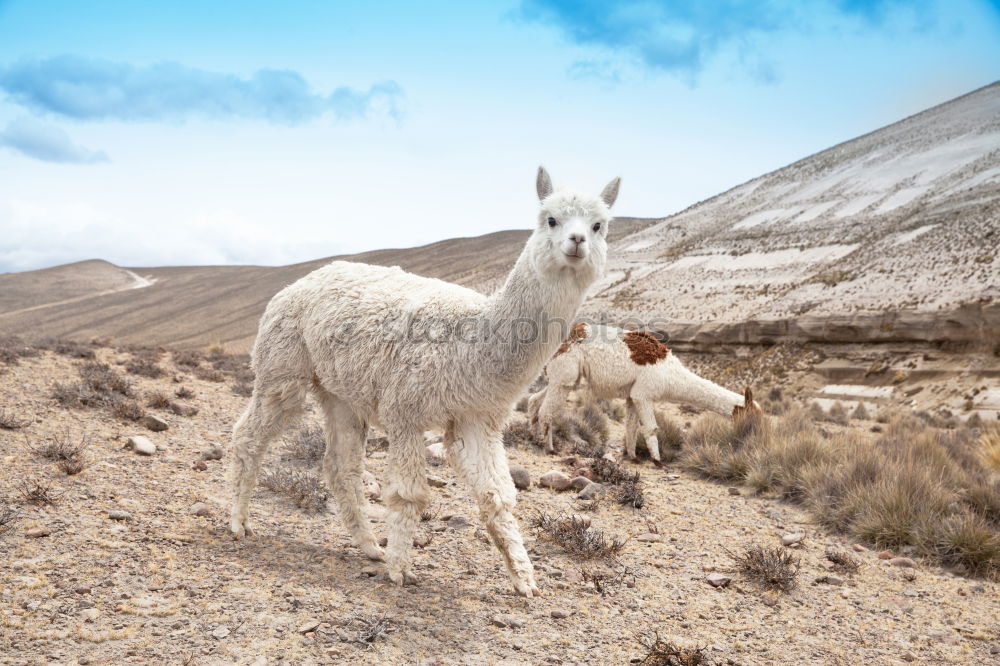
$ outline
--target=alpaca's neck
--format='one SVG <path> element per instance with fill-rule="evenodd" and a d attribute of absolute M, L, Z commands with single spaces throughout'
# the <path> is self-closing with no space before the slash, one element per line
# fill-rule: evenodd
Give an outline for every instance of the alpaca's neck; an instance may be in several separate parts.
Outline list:
<path fill-rule="evenodd" d="M 744 400 L 742 395 L 726 389 L 690 371 L 672 354 L 668 360 L 660 364 L 661 372 L 661 399 L 690 404 L 699 408 L 713 411 L 725 415 L 730 415 L 734 406 L 743 404 Z"/>
<path fill-rule="evenodd" d="M 478 350 L 483 362 L 495 370 L 497 381 L 519 391 L 532 381 L 565 338 L 574 322 L 575 314 L 596 274 L 588 269 L 575 270 L 565 267 L 551 267 L 544 264 L 536 254 L 533 244 L 529 242 L 500 290 L 490 297 L 483 312 L 484 323 L 490 327 L 490 337 Z"/>

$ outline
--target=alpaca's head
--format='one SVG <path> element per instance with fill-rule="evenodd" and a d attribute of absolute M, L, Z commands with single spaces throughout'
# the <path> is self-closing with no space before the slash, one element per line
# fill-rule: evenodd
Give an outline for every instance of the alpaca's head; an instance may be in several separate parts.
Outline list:
<path fill-rule="evenodd" d="M 609 209 L 617 198 L 620 181 L 619 177 L 612 180 L 597 197 L 564 189 L 554 191 L 549 175 L 544 168 L 539 167 L 536 185 L 541 206 L 538 219 L 538 225 L 532 237 L 537 265 L 546 270 L 568 270 L 589 281 L 595 279 L 603 273 L 607 255 L 607 235 L 612 216 Z"/>

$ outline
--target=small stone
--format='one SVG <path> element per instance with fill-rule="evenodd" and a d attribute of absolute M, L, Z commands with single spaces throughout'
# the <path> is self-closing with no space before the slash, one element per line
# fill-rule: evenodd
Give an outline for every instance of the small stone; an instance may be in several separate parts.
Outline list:
<path fill-rule="evenodd" d="M 122 510 L 109 510 L 108 515 L 110 519 L 118 521 L 127 521 L 131 519 L 131 515 L 129 512 Z"/>
<path fill-rule="evenodd" d="M 362 575 L 369 577 L 373 577 L 377 576 L 380 572 L 379 568 L 372 566 L 367 566 L 362 569 Z"/>
<path fill-rule="evenodd" d="M 539 485 L 543 487 L 547 487 L 557 491 L 562 491 L 571 487 L 571 478 L 566 474 L 558 470 L 550 470 L 539 478 Z"/>
<path fill-rule="evenodd" d="M 305 633 L 312 632 L 319 627 L 321 621 L 311 618 L 307 620 L 297 628 L 297 632 L 305 634 Z"/>
<path fill-rule="evenodd" d="M 430 534 L 424 533 L 420 533 L 414 537 L 412 542 L 414 547 L 423 548 L 427 546 L 431 543 L 432 538 Z"/>
<path fill-rule="evenodd" d="M 463 515 L 456 514 L 450 517 L 447 522 L 448 527 L 452 529 L 463 529 L 469 527 L 470 525 L 469 519 Z"/>
<path fill-rule="evenodd" d="M 196 471 L 207 471 L 207 463 L 202 460 L 198 460 L 193 463 L 193 469 Z"/>
<path fill-rule="evenodd" d="M 523 490 L 530 488 L 531 479 L 530 474 L 524 466 L 518 465 L 510 465 L 510 475 L 516 488 Z"/>
<path fill-rule="evenodd" d="M 166 421 L 159 417 L 148 413 L 142 420 L 142 423 L 145 427 L 154 432 L 161 432 L 169 429 L 169 425 Z"/>
<path fill-rule="evenodd" d="M 89 586 L 82 585 L 74 588 L 74 592 L 78 594 L 89 594 L 92 592 L 92 588 Z"/>
<path fill-rule="evenodd" d="M 91 663 L 91 659 L 89 657 L 83 656 L 83 657 L 78 658 L 77 663 L 81 665 L 86 665 Z"/>
<path fill-rule="evenodd" d="M 889 560 L 893 558 L 893 555 L 891 551 L 881 551 L 877 553 L 877 558 L 883 560 Z"/>
<path fill-rule="evenodd" d="M 48 536 L 51 534 L 51 529 L 48 527 L 41 526 L 28 529 L 25 533 L 25 535 L 30 538 L 38 538 Z"/>
<path fill-rule="evenodd" d="M 361 479 L 366 497 L 370 500 L 377 500 L 381 494 L 381 487 L 377 479 L 373 473 L 367 470 L 362 473 Z"/>
<path fill-rule="evenodd" d="M 210 633 L 215 639 L 224 639 L 230 635 L 230 629 L 224 625 L 220 625 Z"/>
<path fill-rule="evenodd" d="M 910 558 L 904 557 L 895 557 L 889 560 L 889 564 L 899 567 L 908 568 L 916 568 L 916 562 Z"/>
<path fill-rule="evenodd" d="M 833 585 L 838 586 L 844 584 L 844 579 L 836 575 L 830 574 L 816 578 L 816 582 L 819 583 Z"/>
<path fill-rule="evenodd" d="M 502 628 L 508 628 L 508 623 L 504 617 L 500 616 L 495 616 L 490 619 L 490 623 L 495 626 Z"/>
<path fill-rule="evenodd" d="M 224 453 L 222 448 L 217 444 L 212 444 L 201 453 L 202 460 L 219 460 L 223 458 Z"/>
<path fill-rule="evenodd" d="M 856 543 L 852 545 L 852 549 L 856 552 L 860 553 L 865 552 L 869 550 L 864 546 L 860 544 Z"/>
<path fill-rule="evenodd" d="M 427 482 L 433 487 L 441 488 L 447 486 L 448 482 L 447 480 L 439 477 L 433 476 L 427 476 Z"/>
<path fill-rule="evenodd" d="M 571 479 L 571 487 L 577 491 L 582 490 L 588 486 L 593 481 L 587 477 L 583 476 L 578 476 Z"/>
<path fill-rule="evenodd" d="M 576 495 L 576 499 L 587 500 L 592 500 L 598 497 L 604 497 L 606 494 L 606 490 L 602 484 L 594 482 L 591 482 L 582 490 Z"/>
<path fill-rule="evenodd" d="M 100 612 L 95 608 L 92 607 L 81 610 L 79 614 L 86 622 L 93 622 L 100 616 Z"/>
<path fill-rule="evenodd" d="M 787 547 L 800 543 L 805 537 L 804 533 L 798 532 L 800 533 L 795 533 L 787 534 L 782 537 L 782 544 Z"/>
<path fill-rule="evenodd" d="M 211 515 L 210 507 L 206 503 L 202 502 L 197 502 L 191 506 L 189 510 L 193 515 L 202 517 L 206 517 Z"/>
<path fill-rule="evenodd" d="M 426 458 L 431 465 L 438 466 L 442 465 L 446 460 L 446 455 L 443 442 L 438 441 L 427 446 L 425 452 Z"/>
<path fill-rule="evenodd" d="M 706 578 L 707 582 L 714 587 L 720 588 L 728 586 L 731 581 L 731 578 L 719 573 L 711 573 Z"/>
<path fill-rule="evenodd" d="M 652 543 L 657 543 L 662 541 L 661 535 L 650 533 L 642 534 L 636 537 L 637 542 Z"/>
<path fill-rule="evenodd" d="M 733 487 L 729 487 L 727 490 L 729 495 L 734 496 L 740 496 L 741 492 L 739 488 Z"/>
<path fill-rule="evenodd" d="M 574 612 L 570 610 L 560 609 L 555 609 L 550 612 L 552 618 L 559 619 L 564 619 L 570 617 Z"/>
<path fill-rule="evenodd" d="M 128 438 L 127 446 L 140 455 L 149 456 L 155 454 L 156 450 L 155 444 L 145 436 L 133 436 Z"/>

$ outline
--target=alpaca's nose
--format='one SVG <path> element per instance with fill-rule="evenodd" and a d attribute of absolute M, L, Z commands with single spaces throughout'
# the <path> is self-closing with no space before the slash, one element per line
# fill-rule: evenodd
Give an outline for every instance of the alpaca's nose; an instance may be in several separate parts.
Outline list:
<path fill-rule="evenodd" d="M 585 236 L 581 234 L 574 233 L 569 235 L 569 239 L 578 245 L 582 244 L 585 240 Z"/>

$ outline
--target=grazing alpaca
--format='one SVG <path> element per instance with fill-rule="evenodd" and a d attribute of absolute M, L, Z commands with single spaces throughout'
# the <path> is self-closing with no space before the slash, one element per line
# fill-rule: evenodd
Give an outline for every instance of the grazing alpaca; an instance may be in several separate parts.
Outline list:
<path fill-rule="evenodd" d="M 313 391 L 325 415 L 327 444 L 322 470 L 354 541 L 370 559 L 386 560 L 389 579 L 398 584 L 411 583 L 410 554 L 414 532 L 429 498 L 422 433 L 429 428 L 444 427 L 446 453 L 460 478 L 471 486 L 490 537 L 501 552 L 516 591 L 527 597 L 539 594 L 513 513 L 515 495 L 500 432 L 514 404 L 561 342 L 590 284 L 604 272 L 610 207 L 617 197 L 619 179 L 611 181 L 598 198 L 562 190 L 554 192 L 546 170 L 539 168 L 536 186 L 541 205 L 538 223 L 502 288 L 489 297 L 450 283 L 412 275 L 399 269 L 336 261 L 317 270 L 276 294 L 263 315 L 253 353 L 256 380 L 249 406 L 234 427 L 232 531 L 237 538 L 249 532 L 248 506 L 262 457 L 270 443 L 301 410 L 308 390 Z M 389 441 L 387 505 L 389 534 L 386 554 L 378 547 L 365 516 L 366 500 L 361 487 L 365 437 L 371 423 L 385 428 Z"/>
<path fill-rule="evenodd" d="M 568 393 L 586 379 L 591 396 L 602 398 L 625 398 L 627 410 L 625 443 L 627 455 L 635 459 L 636 434 L 640 426 L 653 460 L 660 460 L 653 403 L 658 400 L 687 403 L 736 418 L 746 414 L 759 415 L 760 410 L 748 388 L 743 396 L 723 388 L 687 369 L 670 351 L 650 333 L 577 323 L 569 337 L 546 366 L 547 386 L 528 398 L 528 412 L 534 432 L 546 441 L 546 452 L 553 452 L 552 421 L 556 412 L 564 403 Z"/>

